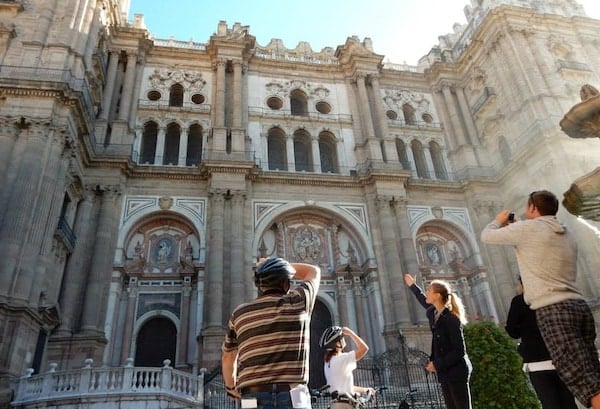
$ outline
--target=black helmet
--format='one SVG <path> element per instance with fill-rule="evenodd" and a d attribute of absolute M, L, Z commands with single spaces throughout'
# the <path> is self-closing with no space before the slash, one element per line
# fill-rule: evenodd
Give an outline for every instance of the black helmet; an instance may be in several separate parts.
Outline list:
<path fill-rule="evenodd" d="M 295 274 L 295 270 L 287 260 L 277 257 L 269 257 L 257 267 L 254 276 L 254 280 L 257 287 L 279 287 L 284 281 L 292 278 Z"/>
<path fill-rule="evenodd" d="M 326 329 L 320 338 L 319 345 L 329 351 L 334 350 L 338 341 L 343 337 L 343 331 L 342 327 L 337 326 L 333 326 Z"/>

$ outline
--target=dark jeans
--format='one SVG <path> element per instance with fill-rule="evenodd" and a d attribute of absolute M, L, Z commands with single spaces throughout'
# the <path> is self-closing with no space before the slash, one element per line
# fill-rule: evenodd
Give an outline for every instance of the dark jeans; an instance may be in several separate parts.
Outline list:
<path fill-rule="evenodd" d="M 290 392 L 285 392 L 272 393 L 270 392 L 262 392 L 248 393 L 243 395 L 242 398 L 257 398 L 257 409 L 292 409 L 292 404 Z"/>
<path fill-rule="evenodd" d="M 529 372 L 529 378 L 541 403 L 543 409 L 577 409 L 574 397 L 559 377 L 555 371 L 549 370 L 551 371 L 541 371 Z"/>
<path fill-rule="evenodd" d="M 447 409 L 472 409 L 471 401 L 470 390 L 468 382 L 442 382 L 441 386 L 446 406 Z"/>

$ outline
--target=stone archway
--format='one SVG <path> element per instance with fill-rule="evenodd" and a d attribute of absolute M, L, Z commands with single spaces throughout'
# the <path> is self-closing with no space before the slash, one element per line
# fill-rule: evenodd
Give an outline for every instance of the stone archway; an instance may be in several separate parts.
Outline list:
<path fill-rule="evenodd" d="M 164 359 L 169 359 L 173 365 L 176 361 L 175 360 L 177 344 L 177 331 L 175 325 L 168 319 L 164 317 L 157 317 L 149 320 L 142 326 L 137 336 L 135 358 L 134 362 L 135 366 L 148 367 L 162 367 Z"/>

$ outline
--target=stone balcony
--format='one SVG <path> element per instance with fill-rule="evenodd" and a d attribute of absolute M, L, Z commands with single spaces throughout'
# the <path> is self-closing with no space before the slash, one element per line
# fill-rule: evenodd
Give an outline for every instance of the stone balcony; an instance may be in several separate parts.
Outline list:
<path fill-rule="evenodd" d="M 169 360 L 165 360 L 163 368 L 151 367 L 133 367 L 133 359 L 129 359 L 124 367 L 110 367 L 96 368 L 92 367 L 92 359 L 87 359 L 84 367 L 80 369 L 61 371 L 56 370 L 57 364 L 51 363 L 48 371 L 44 374 L 32 375 L 34 369 L 28 369 L 26 375 L 19 379 L 11 406 L 15 408 L 63 408 L 76 409 L 80 408 L 99 409 L 125 408 L 132 409 L 157 409 L 165 407 L 191 408 L 203 407 L 203 373 L 197 376 L 171 368 Z"/>

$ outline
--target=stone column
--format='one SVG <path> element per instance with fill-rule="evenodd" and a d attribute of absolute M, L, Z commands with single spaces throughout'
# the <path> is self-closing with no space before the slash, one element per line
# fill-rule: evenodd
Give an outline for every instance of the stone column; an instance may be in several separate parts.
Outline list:
<path fill-rule="evenodd" d="M 473 117 L 468 103 L 465 95 L 464 88 L 455 87 L 455 90 L 457 97 L 463 120 L 465 124 L 468 136 L 471 144 L 476 145 L 480 144 L 477 130 L 473 121 Z"/>
<path fill-rule="evenodd" d="M 372 101 L 375 105 L 376 121 L 378 125 L 379 132 L 378 137 L 385 139 L 389 136 L 389 129 L 386 115 L 384 111 L 383 106 L 379 81 L 379 74 L 370 74 L 368 78 L 369 78 L 372 87 L 373 95 Z M 394 148 L 393 152 L 386 152 L 386 157 L 390 160 L 397 156 L 395 149 Z"/>
<path fill-rule="evenodd" d="M 138 99 L 140 95 L 141 86 L 143 79 L 143 73 L 145 61 L 145 55 L 143 54 L 138 56 L 137 60 L 135 78 L 135 85 L 133 91 L 133 97 L 134 99 L 131 104 L 129 114 L 129 127 L 133 129 L 136 125 L 136 118 L 138 110 Z"/>
<path fill-rule="evenodd" d="M 223 318 L 222 306 L 223 288 L 223 247 L 224 239 L 223 235 L 224 227 L 224 194 L 220 191 L 216 190 L 209 193 L 211 206 L 209 227 L 210 227 L 207 252 L 206 285 L 206 295 L 207 327 L 221 327 Z"/>
<path fill-rule="evenodd" d="M 245 192 L 234 192 L 231 201 L 232 207 L 230 225 L 231 223 L 231 248 L 229 252 L 230 256 L 231 276 L 231 305 L 233 306 L 245 299 L 244 274 L 245 270 L 244 261 L 244 250 L 243 246 L 244 226 L 244 206 L 246 198 Z"/>
<path fill-rule="evenodd" d="M 215 113 L 215 127 L 225 127 L 225 93 L 226 87 L 225 78 L 226 60 L 220 60 L 215 63 L 216 73 L 216 93 L 215 104 L 213 108 Z M 218 150 L 225 150 L 224 146 L 221 148 L 220 146 Z"/>
<path fill-rule="evenodd" d="M 23 140 L 24 146 L 21 160 L 18 166 L 16 176 L 11 186 L 4 187 L 11 192 L 7 197 L 9 202 L 5 205 L 3 221 L 0 225 L 0 261 L 0 296 L 10 297 L 25 303 L 29 302 L 29 288 L 34 280 L 33 270 L 29 269 L 21 271 L 22 255 L 23 247 L 32 225 L 32 221 L 38 200 L 39 189 L 43 175 L 45 150 L 48 146 L 49 130 L 44 124 L 34 124 L 24 121 L 19 126 L 21 130 L 19 138 Z M 27 283 L 27 289 L 20 288 L 21 293 L 16 292 L 19 281 Z"/>
<path fill-rule="evenodd" d="M 233 128 L 242 128 L 242 61 L 234 61 L 233 64 L 233 119 Z"/>
<path fill-rule="evenodd" d="M 369 321 L 369 317 L 365 310 L 365 304 L 369 298 L 365 298 L 363 292 L 363 284 L 360 279 L 356 273 L 354 273 L 352 279 L 352 290 L 357 320 L 357 328 L 358 334 L 362 334 L 361 337 L 367 337 L 368 334 L 370 334 L 367 324 Z"/>
<path fill-rule="evenodd" d="M 188 344 L 189 330 L 192 326 L 192 322 L 190 320 L 190 313 L 191 295 L 192 291 L 191 282 L 187 280 L 184 284 L 182 291 L 182 297 L 181 326 L 179 335 L 179 355 L 177 359 L 176 367 L 184 369 L 187 368 L 190 361 L 188 358 Z"/>
<path fill-rule="evenodd" d="M 164 126 L 160 124 L 158 131 L 156 146 L 154 164 L 163 164 L 164 153 L 165 143 L 166 131 Z"/>
<path fill-rule="evenodd" d="M 419 266 L 412 233 L 410 227 L 407 206 L 407 199 L 402 197 L 393 201 L 393 207 L 395 214 L 396 227 L 399 237 L 399 246 L 400 266 L 403 273 L 408 273 L 414 276 L 418 272 Z M 406 314 L 406 320 L 412 323 L 419 322 L 423 324 L 428 320 L 422 312 L 422 308 L 405 284 L 403 291 L 407 294 L 408 300 Z"/>
<path fill-rule="evenodd" d="M 94 335 L 102 335 L 104 331 L 104 318 L 103 314 L 108 294 L 108 286 L 111 281 L 115 246 L 114 232 L 116 232 L 119 215 L 119 206 L 121 197 L 120 188 L 116 186 L 103 186 L 102 191 L 102 196 L 91 267 L 88 277 L 83 306 L 81 332 L 87 334 Z"/>
<path fill-rule="evenodd" d="M 455 136 L 457 148 L 463 146 L 467 144 L 465 137 L 463 128 L 460 122 L 456 108 L 456 102 L 452 93 L 453 84 L 445 82 L 441 85 L 441 89 L 449 116 L 451 128 L 451 133 Z"/>
<path fill-rule="evenodd" d="M 291 171 L 295 171 L 295 158 L 294 143 L 293 136 L 288 135 L 286 138 L 286 170 Z"/>
<path fill-rule="evenodd" d="M 349 323 L 348 302 L 348 288 L 343 275 L 338 275 L 336 289 L 337 287 L 337 304 L 339 316 L 340 323 L 343 325 L 347 325 Z"/>
<path fill-rule="evenodd" d="M 136 71 L 137 54 L 133 52 L 127 52 L 127 62 L 123 86 L 121 101 L 119 108 L 119 114 L 118 118 L 123 121 L 127 120 L 131 109 L 132 95 L 134 86 L 134 82 Z"/>
<path fill-rule="evenodd" d="M 13 156 L 13 151 L 16 145 L 17 139 L 19 135 L 19 130 L 14 123 L 3 119 L 0 125 L 0 183 L 5 189 L 8 185 L 7 181 L 9 164 L 11 164 L 18 160 L 18 159 Z M 0 215 L 3 209 L 0 205 Z"/>
<path fill-rule="evenodd" d="M 35 34 L 33 40 L 34 43 L 41 44 L 46 44 L 50 32 L 50 28 L 55 16 L 55 12 L 59 9 L 58 8 L 57 0 L 50 1 L 43 2 L 43 8 L 35 20 Z"/>
<path fill-rule="evenodd" d="M 322 172 L 320 156 L 319 140 L 318 136 L 312 136 L 311 139 L 312 161 L 313 159 L 313 171 L 318 173 Z"/>
<path fill-rule="evenodd" d="M 437 178 L 431 155 L 431 152 L 428 145 L 424 144 L 423 145 L 423 151 L 428 173 L 430 179 L 435 179 Z"/>
<path fill-rule="evenodd" d="M 404 286 L 402 264 L 398 254 L 398 238 L 396 237 L 395 226 L 396 224 L 391 211 L 391 197 L 378 195 L 376 199 L 383 247 L 384 262 L 386 275 L 389 279 L 388 283 L 392 302 L 392 315 L 388 317 L 388 322 L 394 322 L 409 323 L 408 317 L 401 312 L 408 310 L 408 298 Z"/>
<path fill-rule="evenodd" d="M 84 299 L 83 294 L 86 281 L 86 273 L 90 268 L 93 249 L 95 241 L 94 233 L 97 229 L 98 208 L 96 198 L 96 192 L 93 188 L 87 187 L 83 199 L 79 204 L 74 227 L 74 233 L 77 238 L 76 245 L 67 264 L 63 281 L 62 293 L 59 302 L 61 306 L 61 323 L 56 334 L 60 336 L 72 335 L 79 317 L 79 301 Z"/>
<path fill-rule="evenodd" d="M 123 325 L 124 327 L 121 352 L 120 362 L 124 364 L 129 357 L 134 358 L 131 356 L 131 349 L 133 329 L 135 322 L 135 312 L 138 293 L 138 285 L 137 281 L 130 281 L 124 294 L 127 298 L 127 304 L 125 317 Z"/>
<path fill-rule="evenodd" d="M 113 98 L 115 82 L 119 59 L 119 52 L 113 51 L 109 53 L 109 61 L 107 73 L 107 78 L 106 83 L 104 88 L 102 105 L 99 118 L 103 120 L 108 120 L 111 109 L 112 98 Z M 103 142 L 102 140 L 97 142 Z"/>
<path fill-rule="evenodd" d="M 188 135 L 188 129 L 186 128 L 181 128 L 179 148 L 178 159 L 178 166 L 186 166 L 187 160 Z"/>
<path fill-rule="evenodd" d="M 362 73 L 356 73 L 355 79 L 357 86 L 359 96 L 358 101 L 363 129 L 364 134 L 369 138 L 375 137 L 375 134 L 373 124 L 373 119 L 371 115 L 370 109 L 370 105 L 365 82 L 366 74 Z"/>

